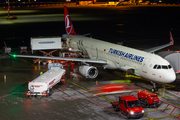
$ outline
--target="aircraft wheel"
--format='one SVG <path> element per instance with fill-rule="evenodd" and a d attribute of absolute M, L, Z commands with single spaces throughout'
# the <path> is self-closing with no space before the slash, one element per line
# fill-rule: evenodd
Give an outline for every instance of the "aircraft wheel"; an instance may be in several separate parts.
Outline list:
<path fill-rule="evenodd" d="M 154 107 L 157 108 L 158 106 L 157 102 L 156 104 L 155 102 Z"/>
<path fill-rule="evenodd" d="M 153 94 L 155 91 L 155 89 L 153 87 L 152 90 Z"/>
<path fill-rule="evenodd" d="M 155 88 L 155 91 L 158 91 L 158 88 Z"/>
<path fill-rule="evenodd" d="M 151 106 L 147 103 L 146 106 L 147 108 Z"/>
<path fill-rule="evenodd" d="M 114 106 L 114 111 L 117 112 L 117 108 L 115 107 Z"/>

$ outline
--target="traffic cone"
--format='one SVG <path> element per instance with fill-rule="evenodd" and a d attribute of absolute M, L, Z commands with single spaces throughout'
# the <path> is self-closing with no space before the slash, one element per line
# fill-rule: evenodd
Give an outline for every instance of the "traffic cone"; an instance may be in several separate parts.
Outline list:
<path fill-rule="evenodd" d="M 98 84 L 97 79 L 96 81 L 96 87 Z"/>
<path fill-rule="evenodd" d="M 37 66 L 35 66 L 35 70 L 37 70 Z"/>
<path fill-rule="evenodd" d="M 6 75 L 4 75 L 4 82 L 6 82 Z"/>

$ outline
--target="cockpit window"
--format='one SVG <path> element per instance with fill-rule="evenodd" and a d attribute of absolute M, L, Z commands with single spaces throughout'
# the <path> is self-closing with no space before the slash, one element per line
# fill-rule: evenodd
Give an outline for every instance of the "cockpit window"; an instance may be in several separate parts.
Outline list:
<path fill-rule="evenodd" d="M 168 66 L 162 65 L 162 69 L 168 69 Z"/>
<path fill-rule="evenodd" d="M 156 69 L 157 65 L 154 65 L 153 69 Z"/>
<path fill-rule="evenodd" d="M 158 65 L 157 69 L 161 69 L 161 67 L 162 66 Z"/>
<path fill-rule="evenodd" d="M 171 65 L 165 66 L 167 65 L 154 65 L 153 69 L 171 69 L 173 67 Z"/>
<path fill-rule="evenodd" d="M 171 65 L 168 65 L 168 68 L 171 69 L 172 68 Z"/>

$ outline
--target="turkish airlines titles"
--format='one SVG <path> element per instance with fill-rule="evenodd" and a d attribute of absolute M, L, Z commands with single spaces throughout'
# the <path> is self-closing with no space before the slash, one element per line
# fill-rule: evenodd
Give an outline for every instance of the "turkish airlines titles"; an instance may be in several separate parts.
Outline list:
<path fill-rule="evenodd" d="M 117 50 L 112 48 L 110 48 L 109 53 L 121 56 L 125 58 L 127 58 L 138 62 L 142 63 L 144 59 L 144 57 L 136 55 L 122 51 Z"/>

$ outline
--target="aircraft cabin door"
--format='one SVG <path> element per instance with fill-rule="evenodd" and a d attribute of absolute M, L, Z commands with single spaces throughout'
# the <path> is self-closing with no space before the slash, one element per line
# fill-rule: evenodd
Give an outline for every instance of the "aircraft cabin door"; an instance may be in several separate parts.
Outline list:
<path fill-rule="evenodd" d="M 145 73 L 147 73 L 147 67 L 150 60 L 151 59 L 145 59 L 144 63 L 143 61 L 143 66 L 142 71 Z"/>
<path fill-rule="evenodd" d="M 95 47 L 91 45 L 91 49 L 90 47 L 91 51 L 91 54 L 96 60 L 98 56 L 98 49 Z"/>

